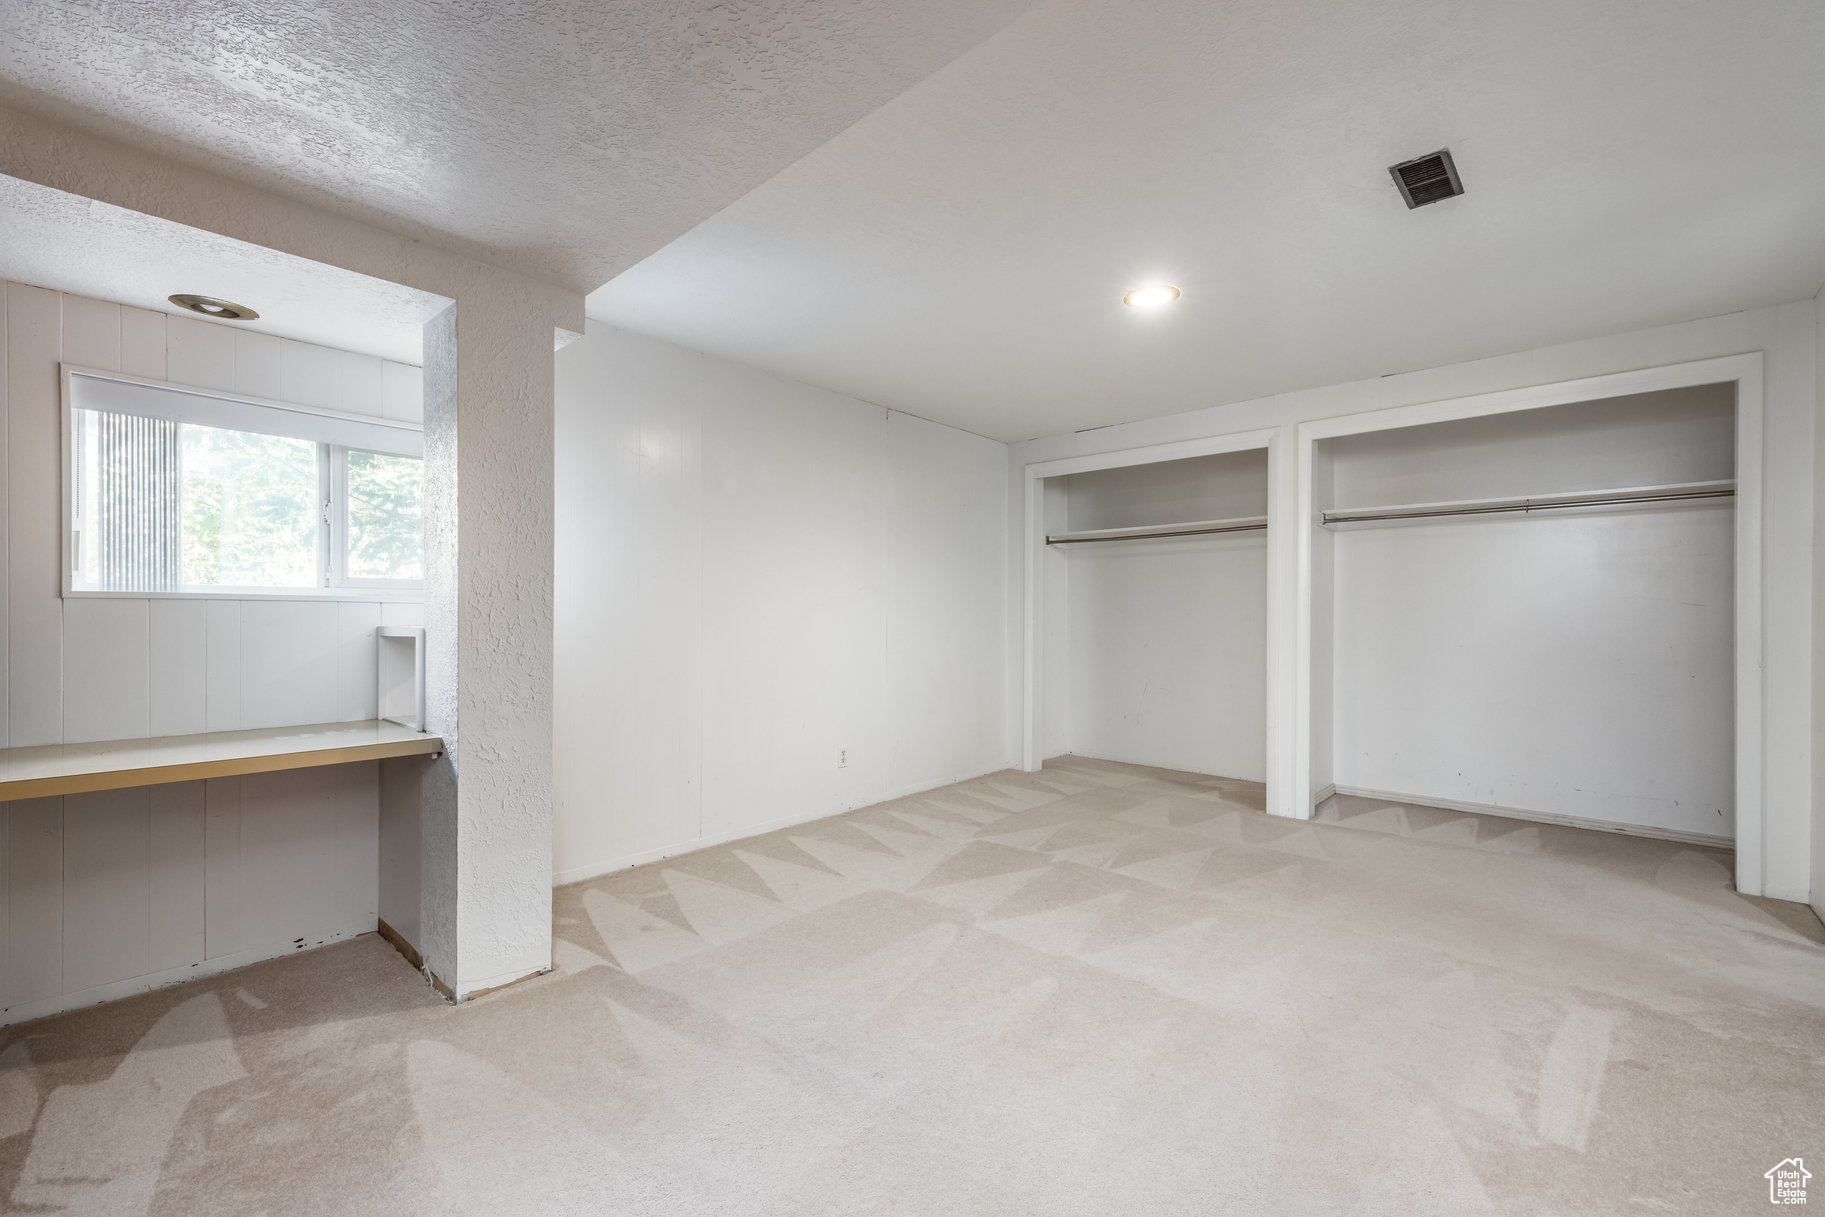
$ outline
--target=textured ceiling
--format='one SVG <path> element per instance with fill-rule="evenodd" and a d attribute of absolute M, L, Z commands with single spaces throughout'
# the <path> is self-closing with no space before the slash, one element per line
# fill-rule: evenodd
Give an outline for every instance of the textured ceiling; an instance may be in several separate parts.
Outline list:
<path fill-rule="evenodd" d="M 1020 19 L 591 296 L 590 315 L 1010 441 L 1811 296 L 1825 280 L 1825 8 L 1815 0 L 1537 0 L 1499 5 L 1458 0 L 1150 0 L 1044 0 Z M 1404 209 L 1385 166 L 1450 145 L 1469 193 L 1416 211 Z M 1184 300 L 1156 314 L 1123 309 L 1123 291 L 1158 278 L 1183 286 Z"/>
<path fill-rule="evenodd" d="M 548 0 L 539 4 L 441 0 L 235 0 L 190 4 L 136 0 L 0 0 L 0 103 L 119 139 L 582 291 L 596 287 L 999 28 L 1031 0 Z"/>
<path fill-rule="evenodd" d="M 413 364 L 421 363 L 422 324 L 450 303 L 445 298 L 0 175 L 0 278 L 187 316 L 166 299 L 173 292 L 208 295 L 249 305 L 261 314 L 258 320 L 236 326 Z"/>

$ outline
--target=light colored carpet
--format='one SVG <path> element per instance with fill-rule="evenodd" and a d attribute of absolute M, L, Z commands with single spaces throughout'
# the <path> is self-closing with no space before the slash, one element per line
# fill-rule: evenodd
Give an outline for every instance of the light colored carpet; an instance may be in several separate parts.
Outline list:
<path fill-rule="evenodd" d="M 1732 894 L 1726 855 L 1669 843 L 1341 799 L 1310 825 L 1266 818 L 1250 784 L 1066 757 L 1036 776 L 1009 772 L 559 890 L 557 973 L 457 1008 L 444 1007 L 384 944 L 373 938 L 16 1029 L 0 1041 L 0 1192 L 13 1210 L 105 1214 L 891 1214 L 895 1217 L 1228 1214 L 1708 1214 L 1758 1211 L 1767 1204 L 1766 1169 L 1803 1156 L 1825 1182 L 1825 947 L 1809 911 Z"/>

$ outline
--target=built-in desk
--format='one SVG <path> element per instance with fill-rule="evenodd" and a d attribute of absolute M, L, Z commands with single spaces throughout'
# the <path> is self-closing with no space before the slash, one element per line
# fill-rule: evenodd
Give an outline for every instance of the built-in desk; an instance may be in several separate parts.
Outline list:
<path fill-rule="evenodd" d="M 388 721 L 364 721 L 76 744 L 0 749 L 0 801 L 6 801 L 330 765 L 403 756 L 437 754 L 445 750 L 442 738 Z"/>

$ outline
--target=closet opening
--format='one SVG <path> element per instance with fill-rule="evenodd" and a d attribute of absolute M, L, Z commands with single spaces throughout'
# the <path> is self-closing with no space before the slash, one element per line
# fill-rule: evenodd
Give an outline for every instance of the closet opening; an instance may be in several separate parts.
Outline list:
<path fill-rule="evenodd" d="M 1731 381 L 1318 439 L 1313 450 L 1313 786 L 1320 819 L 1337 812 L 1336 796 L 1476 812 L 1726 846 L 1736 837 L 1737 385 Z"/>
<path fill-rule="evenodd" d="M 1269 461 L 1265 447 L 1049 476 L 1042 483 L 1041 757 L 1073 754 L 1236 780 L 1236 796 L 1260 806 L 1266 774 L 1266 706 Z"/>

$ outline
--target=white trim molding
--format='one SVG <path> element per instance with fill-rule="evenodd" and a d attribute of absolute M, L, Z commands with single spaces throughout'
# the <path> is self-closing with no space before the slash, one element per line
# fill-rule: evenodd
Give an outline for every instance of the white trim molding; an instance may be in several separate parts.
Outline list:
<path fill-rule="evenodd" d="M 1393 805 L 1432 808 L 1489 816 L 1521 822 L 1574 828 L 1674 842 L 1708 848 L 1730 850 L 1733 846 L 1732 837 L 1549 813 L 1489 804 L 1429 797 L 1421 798 L 1398 793 L 1351 786 L 1328 786 L 1315 794 L 1314 809 L 1332 796 L 1357 797 Z"/>
<path fill-rule="evenodd" d="M 554 888 L 569 886 L 641 865 L 771 833 L 936 790 L 956 784 L 1008 772 L 1007 765 L 997 764 L 991 768 L 965 773 L 938 781 L 923 781 L 887 790 L 877 799 L 855 806 L 796 814 L 757 825 L 743 826 L 723 832 L 703 835 L 601 861 L 555 871 L 552 882 Z"/>

